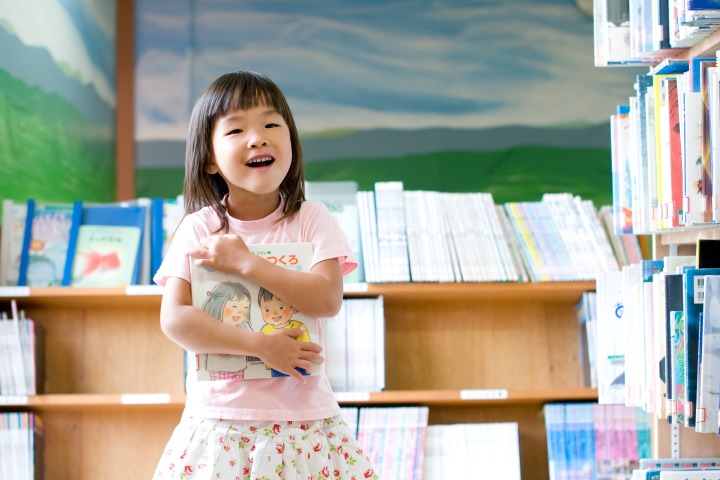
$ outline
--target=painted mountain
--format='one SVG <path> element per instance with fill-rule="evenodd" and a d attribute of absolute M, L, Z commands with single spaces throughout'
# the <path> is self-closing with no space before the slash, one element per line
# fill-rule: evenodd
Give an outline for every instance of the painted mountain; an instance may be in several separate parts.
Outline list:
<path fill-rule="evenodd" d="M 81 75 L 68 63 L 56 61 L 47 46 L 29 45 L 21 41 L 16 26 L 0 17 L 0 92 L 0 167 L 0 190 L 4 198 L 13 198 L 22 201 L 30 197 L 44 200 L 69 201 L 81 198 L 88 200 L 109 201 L 114 199 L 115 182 L 114 99 L 102 99 L 96 88 L 81 79 Z M 56 30 L 58 36 L 67 34 Z"/>
<path fill-rule="evenodd" d="M 402 180 L 406 189 L 417 190 L 423 189 L 450 192 L 467 192 L 480 191 L 492 193 L 496 202 L 528 200 L 538 200 L 544 192 L 569 192 L 594 201 L 597 206 L 611 203 L 611 174 L 609 124 L 583 128 L 563 128 L 503 127 L 469 130 L 442 128 L 410 130 L 382 129 L 307 135 L 302 137 L 307 180 L 357 180 L 361 189 L 372 189 L 373 181 Z M 150 141 L 137 143 L 138 169 L 138 195 L 143 196 L 174 196 L 182 191 L 184 141 Z M 158 165 L 158 159 L 165 159 L 162 165 Z"/>

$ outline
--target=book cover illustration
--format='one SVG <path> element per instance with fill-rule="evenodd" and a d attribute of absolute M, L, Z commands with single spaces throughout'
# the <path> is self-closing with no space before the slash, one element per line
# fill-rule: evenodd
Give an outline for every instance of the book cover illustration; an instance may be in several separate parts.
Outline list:
<path fill-rule="evenodd" d="M 191 288 L 193 305 L 203 310 L 220 321 L 242 328 L 268 334 L 283 328 L 304 328 L 305 332 L 296 340 L 320 343 L 319 320 L 297 310 L 269 291 L 244 277 L 197 266 L 191 262 Z M 284 373 L 277 371 L 257 357 L 242 355 L 195 353 L 195 370 L 197 381 L 287 377 Z M 312 244 L 308 242 L 248 246 L 251 252 L 277 265 L 301 271 L 309 271 L 312 259 Z M 311 371 L 297 370 L 304 375 L 317 375 L 322 367 L 315 364 Z"/>
<path fill-rule="evenodd" d="M 25 202 L 15 202 L 9 199 L 3 200 L 2 221 L 2 228 L 0 231 L 0 285 L 5 286 L 17 286 L 22 253 L 27 210 L 27 206 Z"/>
<path fill-rule="evenodd" d="M 27 202 L 26 221 L 18 278 L 18 285 L 36 287 L 59 286 L 62 281 L 70 237 L 70 232 L 76 210 L 73 204 L 53 204 L 37 202 L 30 198 Z"/>
<path fill-rule="evenodd" d="M 141 236 L 141 230 L 137 227 L 128 227 L 97 225 L 83 225 L 79 227 L 75 253 L 72 266 L 72 276 L 71 285 L 77 287 L 116 287 L 130 285 L 133 279 Z"/>

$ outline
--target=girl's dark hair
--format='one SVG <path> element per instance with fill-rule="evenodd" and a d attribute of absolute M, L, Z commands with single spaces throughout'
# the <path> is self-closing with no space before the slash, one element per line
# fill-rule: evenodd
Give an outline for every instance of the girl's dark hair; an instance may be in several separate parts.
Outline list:
<path fill-rule="evenodd" d="M 285 200 L 282 218 L 286 218 L 297 212 L 305 198 L 302 150 L 297 129 L 289 106 L 282 92 L 272 80 L 262 74 L 246 71 L 239 71 L 225 74 L 216 79 L 196 101 L 191 115 L 187 137 L 185 160 L 184 197 L 186 213 L 192 213 L 206 206 L 210 206 L 215 212 L 222 224 L 215 233 L 228 230 L 228 221 L 226 215 L 226 208 L 221 201 L 228 192 L 228 186 L 219 173 L 209 174 L 206 169 L 213 163 L 212 134 L 218 118 L 233 110 L 248 109 L 264 104 L 275 109 L 284 119 L 289 128 L 292 151 L 292 160 L 290 168 L 280 187 L 280 192 Z"/>

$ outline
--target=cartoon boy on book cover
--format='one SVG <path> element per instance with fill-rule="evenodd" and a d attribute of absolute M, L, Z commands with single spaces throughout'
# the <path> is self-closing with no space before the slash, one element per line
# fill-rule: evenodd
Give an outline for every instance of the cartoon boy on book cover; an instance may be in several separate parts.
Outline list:
<path fill-rule="evenodd" d="M 220 282 L 209 293 L 201 309 L 221 321 L 247 330 L 252 330 L 249 320 L 251 299 L 248 289 L 240 283 L 228 282 Z M 245 355 L 213 354 L 206 354 L 206 368 L 210 375 L 210 380 L 221 380 L 244 379 L 244 372 L 247 367 L 247 361 Z"/>
<path fill-rule="evenodd" d="M 266 323 L 261 329 L 261 333 L 268 334 L 283 328 L 301 328 L 305 331 L 296 339 L 299 341 L 310 342 L 312 341 L 308 333 L 305 324 L 292 318 L 298 311 L 264 288 L 260 287 L 258 295 L 258 303 L 261 309 L 263 319 Z M 266 367 L 271 370 L 272 377 L 282 377 L 289 376 L 274 369 L 269 365 Z M 310 375 L 303 369 L 297 368 L 295 369 L 303 375 Z"/>

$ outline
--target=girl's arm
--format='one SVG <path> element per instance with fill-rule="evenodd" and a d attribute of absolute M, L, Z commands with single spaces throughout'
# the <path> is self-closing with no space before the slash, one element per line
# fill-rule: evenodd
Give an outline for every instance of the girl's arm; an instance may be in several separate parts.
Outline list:
<path fill-rule="evenodd" d="M 232 234 L 209 236 L 201 240 L 201 245 L 186 251 L 198 265 L 244 276 L 268 290 L 294 308 L 312 317 L 333 317 L 338 313 L 342 305 L 343 293 L 342 273 L 337 259 L 329 259 L 318 263 L 308 272 L 301 272 L 277 266 L 262 258 L 250 253 L 246 244 L 240 237 Z"/>
<path fill-rule="evenodd" d="M 176 277 L 169 277 L 164 287 L 160 316 L 161 327 L 166 336 L 182 347 L 192 352 L 205 353 L 219 353 L 256 356 L 279 371 L 290 375 L 302 381 L 304 377 L 294 369 L 298 367 L 307 370 L 312 368 L 312 363 L 322 363 L 321 347 L 314 343 L 295 341 L 296 337 L 302 334 L 303 329 L 281 329 L 270 334 L 265 334 L 233 326 L 219 321 L 199 308 L 193 306 L 190 285 L 187 281 Z"/>

